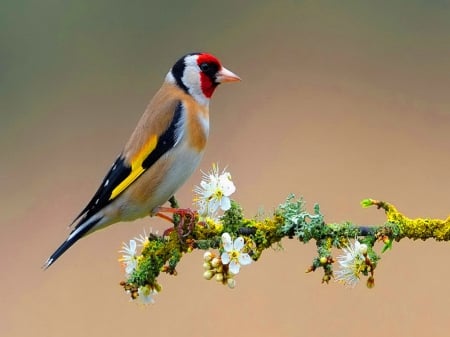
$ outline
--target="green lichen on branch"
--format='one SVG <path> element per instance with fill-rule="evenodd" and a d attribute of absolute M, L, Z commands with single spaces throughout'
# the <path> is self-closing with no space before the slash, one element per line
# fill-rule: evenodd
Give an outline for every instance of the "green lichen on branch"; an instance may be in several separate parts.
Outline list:
<path fill-rule="evenodd" d="M 235 201 L 231 201 L 231 207 L 218 219 L 200 217 L 196 212 L 182 212 L 174 216 L 175 226 L 160 236 L 152 234 L 141 241 L 141 253 L 121 259 L 134 263 L 132 270 L 121 284 L 130 294 L 133 299 L 138 298 L 140 289 L 147 289 L 147 292 L 158 292 L 162 289 L 156 280 L 161 272 L 175 275 L 177 265 L 185 254 L 197 249 L 208 251 L 218 249 L 219 255 L 211 252 L 204 256 L 205 278 L 210 279 L 214 277 L 218 281 L 231 287 L 235 286 L 234 277 L 239 271 L 239 262 L 243 265 L 260 259 L 264 250 L 279 245 L 283 238 L 295 238 L 304 244 L 314 240 L 318 253 L 306 271 L 310 272 L 322 268 L 323 272 L 322 282 L 328 283 L 333 277 L 350 286 L 355 285 L 362 276 L 367 276 L 367 287 L 374 287 L 374 272 L 381 257 L 375 250 L 376 243 L 380 241 L 383 245 L 381 253 L 392 247 L 392 241 L 399 241 L 404 238 L 425 240 L 431 238 L 440 241 L 450 241 L 450 217 L 444 220 L 436 219 L 411 219 L 402 214 L 393 206 L 385 202 L 370 199 L 362 200 L 362 207 L 376 206 L 385 210 L 387 219 L 384 224 L 373 226 L 361 226 L 348 221 L 340 223 L 326 223 L 319 205 L 315 204 L 311 213 L 306 210 L 303 199 L 296 199 L 294 195 L 290 195 L 285 202 L 279 205 L 272 215 L 263 219 L 245 218 L 241 207 Z M 335 258 L 333 252 L 336 248 L 344 253 Z M 337 272 L 333 270 L 337 261 L 340 268 Z"/>

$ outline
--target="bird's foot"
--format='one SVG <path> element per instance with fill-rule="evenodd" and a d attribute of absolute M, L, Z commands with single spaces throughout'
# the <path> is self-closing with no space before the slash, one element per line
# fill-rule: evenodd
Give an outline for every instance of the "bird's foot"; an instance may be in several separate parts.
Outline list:
<path fill-rule="evenodd" d="M 188 236 L 193 230 L 196 222 L 197 214 L 196 210 L 189 209 L 166 207 L 159 207 L 155 215 L 170 222 L 174 224 L 174 227 L 167 229 L 164 233 L 165 236 L 169 234 L 174 230 L 177 230 L 179 237 L 182 238 Z M 163 213 L 171 213 L 174 215 L 171 217 Z"/>

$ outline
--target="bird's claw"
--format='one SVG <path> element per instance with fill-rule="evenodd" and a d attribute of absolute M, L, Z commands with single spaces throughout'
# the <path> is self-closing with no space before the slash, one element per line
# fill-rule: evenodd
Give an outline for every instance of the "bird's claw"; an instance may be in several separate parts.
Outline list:
<path fill-rule="evenodd" d="M 180 239 L 184 238 L 190 235 L 194 229 L 197 217 L 197 211 L 187 208 L 188 209 L 178 208 L 170 208 L 160 207 L 155 215 L 160 217 L 171 222 L 174 226 L 164 231 L 164 236 L 168 236 L 172 231 L 176 230 Z M 174 213 L 173 214 L 172 218 L 162 212 Z"/>

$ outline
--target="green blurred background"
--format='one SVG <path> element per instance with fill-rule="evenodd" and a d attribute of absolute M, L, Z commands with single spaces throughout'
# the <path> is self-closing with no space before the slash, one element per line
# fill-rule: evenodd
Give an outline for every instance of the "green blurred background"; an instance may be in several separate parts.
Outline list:
<path fill-rule="evenodd" d="M 267 251 L 259 262 L 241 270 L 234 291 L 203 279 L 201 252 L 183 258 L 176 277 L 161 276 L 164 289 L 153 306 L 144 309 L 130 302 L 117 283 L 123 279 L 123 271 L 117 262 L 119 245 L 149 228 L 161 231 L 168 225 L 154 218 L 114 226 L 80 241 L 47 272 L 39 270 L 43 262 L 68 234 L 67 226 L 92 195 L 109 166 L 129 136 L 152 94 L 158 89 L 171 65 L 183 54 L 193 51 L 208 51 L 218 56 L 226 67 L 243 77 L 242 83 L 219 87 L 211 104 L 211 136 L 201 168 L 207 171 L 213 161 L 228 167 L 238 188 L 235 196 L 250 217 L 264 209 L 268 214 L 291 192 L 304 196 L 310 207 L 318 201 L 329 221 L 353 220 L 365 224 L 383 222 L 382 211 L 360 209 L 358 201 L 369 196 L 393 202 L 409 216 L 447 217 L 449 211 L 450 129 L 450 1 L 194 1 L 27 1 L 2 1 L 0 8 L 0 178 L 1 190 L 0 251 L 4 268 L 1 273 L 0 336 L 113 336 L 136 335 L 168 336 L 181 335 L 212 336 L 378 336 L 383 335 L 448 336 L 449 307 L 447 258 L 450 251 L 447 244 L 431 242 L 402 242 L 384 256 L 376 272 L 376 287 L 370 291 L 362 284 L 352 291 L 334 283 L 327 286 L 320 285 L 321 274 L 303 274 L 314 255 L 314 246 L 283 240 L 284 251 Z M 198 172 L 177 195 L 183 205 L 191 206 L 192 188 L 202 176 Z"/>

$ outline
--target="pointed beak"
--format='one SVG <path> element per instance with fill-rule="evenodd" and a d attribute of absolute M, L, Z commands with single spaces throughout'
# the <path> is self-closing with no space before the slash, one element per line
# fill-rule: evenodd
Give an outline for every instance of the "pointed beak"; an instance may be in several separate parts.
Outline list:
<path fill-rule="evenodd" d="M 218 83 L 222 83 L 231 82 L 241 81 L 241 78 L 229 70 L 224 67 L 223 66 L 219 72 L 218 72 L 216 76 L 216 80 Z"/>

